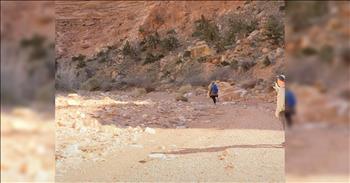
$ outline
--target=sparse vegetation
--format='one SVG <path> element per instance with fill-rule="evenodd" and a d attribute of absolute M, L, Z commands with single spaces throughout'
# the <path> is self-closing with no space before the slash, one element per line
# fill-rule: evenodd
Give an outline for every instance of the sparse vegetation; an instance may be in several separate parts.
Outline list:
<path fill-rule="evenodd" d="M 220 37 L 219 30 L 216 24 L 211 21 L 207 19 L 202 15 L 200 20 L 195 21 L 195 29 L 192 35 L 195 37 L 198 37 L 208 43 L 214 43 L 220 39 Z"/>
<path fill-rule="evenodd" d="M 265 24 L 266 31 L 265 35 L 270 39 L 274 41 L 272 42 L 277 45 L 283 44 L 284 42 L 284 26 L 283 21 L 279 18 L 275 16 L 270 16 L 267 21 L 266 26 Z"/>
<path fill-rule="evenodd" d="M 160 41 L 160 37 L 158 33 L 156 32 L 153 34 L 151 34 L 146 37 L 144 41 L 143 39 L 144 45 L 143 45 L 147 50 L 148 48 L 155 49 L 156 49 L 158 45 L 159 45 L 161 40 Z"/>
<path fill-rule="evenodd" d="M 246 72 L 247 71 L 254 66 L 255 66 L 256 63 L 252 61 L 243 61 L 239 63 L 239 69 L 240 67 L 242 71 Z"/>
<path fill-rule="evenodd" d="M 72 61 L 84 61 L 86 57 L 85 55 L 79 54 L 78 56 L 74 56 L 72 57 Z"/>
<path fill-rule="evenodd" d="M 155 54 L 155 55 L 149 52 L 148 52 L 146 56 L 145 60 L 143 64 L 144 65 L 156 62 L 157 61 L 164 57 L 164 55 L 160 54 Z"/>
<path fill-rule="evenodd" d="M 162 40 L 161 39 L 161 43 L 160 43 L 163 49 L 165 49 L 167 51 L 171 51 L 175 49 L 179 46 L 179 42 L 175 35 L 174 34 L 170 34 L 172 35 L 169 35 L 165 38 Z"/>
<path fill-rule="evenodd" d="M 265 56 L 262 62 L 263 66 L 266 67 L 272 64 L 271 63 L 271 62 L 268 56 Z"/>
<path fill-rule="evenodd" d="M 197 61 L 200 63 L 203 63 L 207 61 L 207 56 L 203 56 L 198 58 L 197 57 Z"/>
<path fill-rule="evenodd" d="M 78 69 L 82 68 L 86 66 L 86 62 L 85 64 L 84 60 L 79 60 L 77 65 L 76 68 L 77 69 Z"/>
<path fill-rule="evenodd" d="M 236 39 L 237 38 L 249 36 L 247 35 L 252 32 L 258 28 L 258 23 L 257 19 L 250 15 L 249 16 L 247 15 L 246 17 L 240 16 L 234 16 L 229 19 L 229 29 L 225 37 L 226 37 L 226 44 L 232 44 Z"/>
<path fill-rule="evenodd" d="M 122 52 L 124 56 L 128 56 L 133 57 L 137 55 L 136 52 L 135 48 L 130 45 L 129 41 L 126 41 L 125 45 L 123 47 Z"/>

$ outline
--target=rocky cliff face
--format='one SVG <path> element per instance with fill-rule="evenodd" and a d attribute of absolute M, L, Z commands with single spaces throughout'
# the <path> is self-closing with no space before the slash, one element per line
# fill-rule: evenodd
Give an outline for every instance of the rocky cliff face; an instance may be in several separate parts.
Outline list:
<path fill-rule="evenodd" d="M 283 72 L 284 38 L 284 2 L 246 2 L 240 1 L 218 2 L 213 2 L 56 2 L 56 8 L 56 82 L 57 88 L 70 89 L 104 90 L 123 89 L 132 86 L 157 89 L 163 89 L 182 84 L 207 85 L 210 80 L 222 80 L 232 82 L 238 82 L 250 80 L 263 80 L 267 87 L 276 73 Z"/>

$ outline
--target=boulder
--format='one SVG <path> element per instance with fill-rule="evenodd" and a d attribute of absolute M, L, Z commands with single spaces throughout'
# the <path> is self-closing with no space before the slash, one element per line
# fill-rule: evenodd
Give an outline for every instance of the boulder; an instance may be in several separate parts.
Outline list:
<path fill-rule="evenodd" d="M 191 54 L 191 58 L 197 58 L 206 56 L 211 55 L 215 52 L 204 42 L 201 42 L 192 47 L 188 48 L 188 52 L 189 50 Z"/>
<path fill-rule="evenodd" d="M 181 94 L 184 94 L 190 92 L 192 90 L 192 86 L 189 84 L 185 85 L 184 85 L 180 87 L 178 92 Z"/>
<path fill-rule="evenodd" d="M 241 88 L 245 89 L 249 89 L 254 88 L 257 83 L 257 80 L 253 79 L 245 81 L 241 84 L 240 83 Z"/>
<path fill-rule="evenodd" d="M 178 94 L 175 99 L 177 101 L 179 101 L 188 102 L 188 98 L 187 98 L 181 94 Z"/>

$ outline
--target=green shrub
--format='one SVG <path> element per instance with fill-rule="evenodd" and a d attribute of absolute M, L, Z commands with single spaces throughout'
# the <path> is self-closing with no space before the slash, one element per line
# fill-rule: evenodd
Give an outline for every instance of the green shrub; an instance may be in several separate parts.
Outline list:
<path fill-rule="evenodd" d="M 197 37 L 207 42 L 208 43 L 213 43 L 217 41 L 220 37 L 219 30 L 216 24 L 207 19 L 202 15 L 200 20 L 195 21 L 195 29 L 192 35 L 192 36 Z"/>
<path fill-rule="evenodd" d="M 265 24 L 266 31 L 265 35 L 270 39 L 274 41 L 272 42 L 277 45 L 282 44 L 283 44 L 284 40 L 284 26 L 283 21 L 279 18 L 275 16 L 270 16 L 267 21 L 266 26 Z"/>

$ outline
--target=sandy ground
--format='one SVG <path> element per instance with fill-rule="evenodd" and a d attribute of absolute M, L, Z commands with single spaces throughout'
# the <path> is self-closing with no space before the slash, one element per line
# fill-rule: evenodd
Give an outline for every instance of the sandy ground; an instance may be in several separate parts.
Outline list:
<path fill-rule="evenodd" d="M 314 123 L 306 123 L 302 124 L 298 124 L 286 132 L 286 146 L 285 150 L 286 180 L 288 182 L 350 182 L 350 178 L 349 174 L 350 170 L 349 166 L 350 162 L 349 153 L 350 155 L 350 133 L 348 124 L 339 125 L 341 124 L 334 125 L 323 123 L 316 124 Z"/>
<path fill-rule="evenodd" d="M 59 125 L 56 134 L 56 181 L 176 181 L 225 181 L 256 182 L 267 181 L 284 182 L 284 148 L 282 144 L 284 140 L 284 133 L 278 120 L 273 117 L 273 103 L 241 101 L 233 102 L 220 102 L 215 107 L 211 100 L 202 95 L 190 97 L 190 102 L 175 102 L 173 94 L 161 93 L 150 93 L 138 100 L 139 102 L 146 101 L 153 105 L 137 105 L 129 103 L 137 100 L 122 93 L 111 93 L 94 95 L 82 94 L 76 96 L 60 95 L 56 96 L 56 122 L 59 124 L 63 121 L 76 121 L 67 125 Z M 83 114 L 85 121 L 89 121 L 89 116 L 96 116 L 96 111 L 101 113 L 95 118 L 100 123 L 114 124 L 116 128 L 120 130 L 116 136 L 108 135 L 103 140 L 101 136 L 108 134 L 101 127 L 97 127 L 103 130 L 92 130 L 91 135 L 77 135 L 89 131 L 75 125 Z M 101 108 L 116 114 L 115 118 L 110 118 L 110 114 L 102 112 L 96 108 Z M 113 109 L 101 107 L 106 104 L 110 105 L 113 101 L 119 105 L 112 105 Z M 73 98 L 76 102 L 71 105 L 64 103 Z M 95 142 L 95 146 L 101 147 L 106 144 L 104 148 L 90 148 Z M 120 113 L 129 111 L 128 116 Z M 103 120 L 109 117 L 110 122 Z M 85 144 L 86 138 L 91 138 Z M 119 117 L 124 115 L 125 119 Z M 162 112 L 157 112 L 160 108 Z M 86 144 L 90 145 L 88 149 Z M 123 111 L 126 107 L 127 111 Z M 75 113 L 79 113 L 78 117 Z"/>

